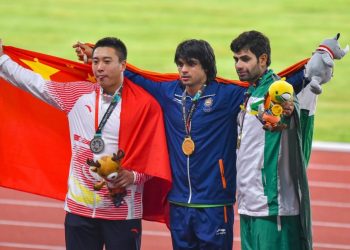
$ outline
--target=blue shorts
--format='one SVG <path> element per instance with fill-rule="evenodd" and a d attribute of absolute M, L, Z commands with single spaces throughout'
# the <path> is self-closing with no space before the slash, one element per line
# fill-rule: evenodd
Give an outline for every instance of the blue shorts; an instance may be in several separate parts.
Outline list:
<path fill-rule="evenodd" d="M 108 220 L 84 217 L 67 212 L 65 220 L 65 230 L 66 250 L 102 250 L 104 246 L 106 250 L 118 249 L 119 250 L 139 250 L 141 245 L 141 219 L 129 220 Z"/>
<path fill-rule="evenodd" d="M 232 250 L 233 242 L 233 233 L 234 213 L 232 205 L 219 207 L 205 208 L 196 208 L 170 204 L 170 229 L 172 238 L 173 248 L 175 250 L 182 250 L 180 249 L 193 250 L 197 249 L 206 250 Z"/>

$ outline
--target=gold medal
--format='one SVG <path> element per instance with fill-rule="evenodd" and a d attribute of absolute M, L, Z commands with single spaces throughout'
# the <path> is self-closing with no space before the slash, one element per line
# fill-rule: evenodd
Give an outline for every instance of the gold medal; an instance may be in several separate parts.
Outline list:
<path fill-rule="evenodd" d="M 184 154 L 188 156 L 192 154 L 194 152 L 195 148 L 195 144 L 193 140 L 192 141 L 191 137 L 186 137 L 183 142 L 182 145 L 182 149 Z"/>

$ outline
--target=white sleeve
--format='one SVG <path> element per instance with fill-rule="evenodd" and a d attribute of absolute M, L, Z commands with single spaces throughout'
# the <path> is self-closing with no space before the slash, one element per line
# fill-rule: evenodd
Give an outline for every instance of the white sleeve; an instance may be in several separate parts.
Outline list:
<path fill-rule="evenodd" d="M 15 86 L 21 88 L 21 89 L 30 93 L 34 96 L 53 106 L 57 108 L 62 109 L 59 104 L 56 100 L 53 95 L 50 94 L 46 85 L 46 81 L 41 75 L 34 72 L 30 70 L 24 68 L 15 62 L 7 55 L 2 55 L 0 58 L 0 77 L 11 83 Z"/>

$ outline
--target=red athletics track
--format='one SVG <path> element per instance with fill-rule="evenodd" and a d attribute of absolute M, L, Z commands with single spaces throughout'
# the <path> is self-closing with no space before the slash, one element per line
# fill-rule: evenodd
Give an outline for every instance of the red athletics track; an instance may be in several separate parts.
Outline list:
<path fill-rule="evenodd" d="M 337 250 L 350 249 L 350 145 L 338 147 L 336 143 L 330 148 L 319 143 L 315 143 L 310 164 L 308 171 L 311 194 L 313 216 L 314 250 Z M 64 218 L 63 203 L 50 199 L 3 188 L 0 188 L 0 250 L 34 249 L 64 250 L 64 233 L 63 224 Z M 142 250 L 172 250 L 170 235 L 166 227 L 161 224 L 144 221 L 143 227 Z M 239 221 L 236 215 L 234 249 L 239 250 Z"/>

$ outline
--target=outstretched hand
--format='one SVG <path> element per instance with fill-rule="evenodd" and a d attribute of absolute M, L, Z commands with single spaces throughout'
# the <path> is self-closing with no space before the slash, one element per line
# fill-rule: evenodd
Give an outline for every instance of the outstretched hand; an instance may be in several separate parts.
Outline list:
<path fill-rule="evenodd" d="M 287 117 L 287 118 L 291 116 L 294 110 L 294 102 L 292 101 L 286 101 L 281 104 L 283 109 L 283 116 Z M 283 130 L 288 128 L 288 126 L 286 124 L 282 123 L 277 123 L 277 124 L 273 126 L 270 124 L 265 124 L 263 127 L 264 130 L 267 130 L 271 132 L 280 132 Z"/>
<path fill-rule="evenodd" d="M 75 50 L 77 56 L 80 61 L 82 61 L 87 64 L 92 62 L 92 53 L 93 49 L 87 44 L 81 43 L 82 42 L 78 42 L 72 46 Z"/>
<path fill-rule="evenodd" d="M 292 101 L 286 101 L 282 103 L 283 113 L 284 116 L 289 117 L 291 116 L 294 110 L 294 102 Z"/>
<path fill-rule="evenodd" d="M 287 128 L 287 125 L 282 123 L 278 123 L 280 124 L 275 124 L 277 125 L 273 126 L 270 124 L 265 124 L 263 127 L 264 130 L 267 130 L 271 132 L 280 132 Z"/>

